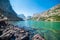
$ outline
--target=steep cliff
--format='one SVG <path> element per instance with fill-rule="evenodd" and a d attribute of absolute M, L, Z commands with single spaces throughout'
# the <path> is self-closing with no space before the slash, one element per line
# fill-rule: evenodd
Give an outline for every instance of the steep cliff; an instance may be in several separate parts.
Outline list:
<path fill-rule="evenodd" d="M 24 20 L 22 18 L 18 18 L 17 15 L 12 8 L 12 6 L 10 4 L 9 0 L 0 0 L 0 14 L 2 14 L 8 18 L 8 20 Z"/>
<path fill-rule="evenodd" d="M 33 20 L 37 20 L 48 21 L 60 21 L 60 4 L 57 5 L 44 12 L 40 14 L 37 14 L 33 16 Z"/>

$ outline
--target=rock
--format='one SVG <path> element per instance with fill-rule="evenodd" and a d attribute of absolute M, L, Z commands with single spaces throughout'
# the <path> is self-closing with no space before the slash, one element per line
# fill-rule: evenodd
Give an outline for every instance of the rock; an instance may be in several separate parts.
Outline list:
<path fill-rule="evenodd" d="M 3 29 L 5 30 L 1 32 L 4 32 L 0 35 L 0 39 L 4 40 L 8 39 L 6 40 L 13 40 L 11 39 L 20 40 L 28 40 L 29 36 L 27 35 L 29 34 L 26 30 L 16 27 L 15 27 L 9 25 L 9 26 L 5 28 L 7 29 Z"/>
<path fill-rule="evenodd" d="M 38 34 L 37 34 L 33 36 L 35 37 L 32 38 L 32 40 L 46 40 L 43 38 Z"/>

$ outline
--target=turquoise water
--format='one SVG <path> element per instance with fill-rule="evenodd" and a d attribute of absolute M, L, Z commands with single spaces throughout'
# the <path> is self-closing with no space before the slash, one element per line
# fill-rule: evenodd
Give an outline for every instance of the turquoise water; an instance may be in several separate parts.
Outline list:
<path fill-rule="evenodd" d="M 34 32 L 35 34 L 39 34 L 47 40 L 60 40 L 60 22 L 51 22 L 41 21 L 37 21 L 27 20 L 25 21 L 19 21 L 13 22 L 14 24 L 20 26 L 18 27 L 23 27 L 28 29 L 31 28 L 35 30 Z"/>
<path fill-rule="evenodd" d="M 52 22 L 40 21 L 33 21 L 29 20 L 27 21 L 17 21 L 13 24 L 20 26 L 24 26 L 34 28 L 39 28 L 50 29 L 51 28 L 56 30 L 60 30 L 60 22 Z"/>

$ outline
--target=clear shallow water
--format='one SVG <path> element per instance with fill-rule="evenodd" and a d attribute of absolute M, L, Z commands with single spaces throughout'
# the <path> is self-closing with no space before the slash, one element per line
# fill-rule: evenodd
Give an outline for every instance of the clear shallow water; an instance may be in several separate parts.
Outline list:
<path fill-rule="evenodd" d="M 32 29 L 30 29 L 31 30 L 34 29 L 35 31 L 34 31 L 35 34 L 40 34 L 41 36 L 44 37 L 46 40 L 60 40 L 60 22 L 32 21 L 32 20 L 27 20 L 27 21 L 15 21 L 13 22 L 14 25 L 18 25 L 19 27 L 23 27 L 27 29 L 32 28 Z M 32 33 L 34 33 L 32 32 Z M 34 34 L 33 34 L 34 35 Z"/>

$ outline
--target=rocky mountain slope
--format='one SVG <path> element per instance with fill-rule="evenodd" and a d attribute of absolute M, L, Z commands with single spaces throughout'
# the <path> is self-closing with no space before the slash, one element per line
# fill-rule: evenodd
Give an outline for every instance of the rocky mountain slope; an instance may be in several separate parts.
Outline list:
<path fill-rule="evenodd" d="M 33 17 L 33 20 L 37 20 L 50 21 L 60 21 L 60 4 L 57 5 L 44 12 L 39 14 L 35 14 Z"/>
<path fill-rule="evenodd" d="M 24 20 L 22 18 L 18 18 L 17 15 L 12 8 L 12 6 L 10 4 L 9 0 L 0 0 L 0 14 L 4 15 L 5 16 L 10 20 Z"/>

